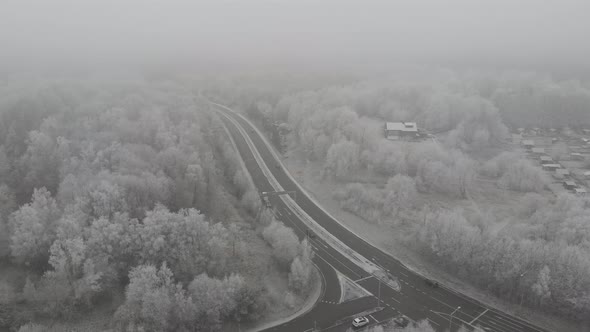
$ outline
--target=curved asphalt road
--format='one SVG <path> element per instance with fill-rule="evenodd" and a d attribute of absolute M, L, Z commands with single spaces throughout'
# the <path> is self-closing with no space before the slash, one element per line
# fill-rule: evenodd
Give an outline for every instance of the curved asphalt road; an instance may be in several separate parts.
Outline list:
<path fill-rule="evenodd" d="M 327 263 L 356 282 L 375 296 L 380 295 L 380 305 L 386 309 L 371 316 L 371 322 L 383 321 L 401 313 L 415 321 L 427 319 L 437 331 L 456 330 L 461 326 L 472 327 L 478 326 L 490 331 L 507 332 L 525 331 L 530 332 L 540 332 L 545 330 L 519 318 L 486 306 L 476 300 L 456 292 L 443 286 L 434 289 L 425 284 L 423 277 L 405 267 L 402 263 L 388 254 L 373 246 L 350 231 L 330 216 L 306 195 L 287 173 L 284 167 L 274 167 L 281 165 L 272 152 L 270 147 L 254 128 L 252 124 L 243 117 L 223 105 L 211 103 L 233 120 L 223 119 L 232 134 L 247 167 L 260 191 L 272 191 L 270 184 L 260 169 L 240 132 L 235 126 L 235 122 L 245 130 L 273 175 L 286 191 L 297 191 L 297 204 L 316 222 L 353 250 L 376 263 L 398 279 L 402 287 L 399 292 L 382 284 L 380 288 L 376 279 L 320 239 L 313 240 L 316 257 L 314 261 L 326 277 L 328 268 L 321 265 Z M 280 198 L 271 199 L 272 204 L 276 207 L 278 216 L 284 218 L 286 224 L 294 228 L 300 236 L 304 235 L 304 224 L 295 217 L 284 204 Z M 306 315 L 317 317 L 329 317 L 330 309 L 319 305 Z M 326 291 L 323 300 L 336 298 L 336 290 L 331 289 L 332 278 L 326 278 Z M 305 331 L 304 327 L 284 326 L 284 331 Z M 331 325 L 324 318 L 318 327 L 324 328 Z M 342 324 L 342 332 L 349 328 L 349 324 Z M 366 310 L 359 306 L 356 312 Z M 460 307 L 451 318 L 451 313 Z"/>
<path fill-rule="evenodd" d="M 320 273 L 323 288 L 320 297 L 312 310 L 286 323 L 268 329 L 265 331 L 306 331 L 314 328 L 323 329 L 331 326 L 335 321 L 375 307 L 376 303 L 371 296 L 340 304 L 341 290 L 339 280 L 332 264 L 337 265 L 339 270 L 346 270 L 348 274 L 357 277 L 367 277 L 368 273 L 351 263 L 347 259 L 318 237 L 309 240 L 314 249 L 314 256 L 313 261 Z M 221 115 L 221 119 L 231 135 L 253 180 L 259 191 L 274 191 L 273 187 L 257 163 L 244 137 L 233 122 Z M 276 197 L 270 197 L 276 217 L 294 230 L 301 240 L 306 235 L 306 226 L 291 210 L 282 200 Z M 350 322 L 346 321 L 348 327 Z"/>

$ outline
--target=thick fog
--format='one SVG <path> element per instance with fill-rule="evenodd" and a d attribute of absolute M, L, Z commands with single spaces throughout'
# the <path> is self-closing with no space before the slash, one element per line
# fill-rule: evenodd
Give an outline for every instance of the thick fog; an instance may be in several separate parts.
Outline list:
<path fill-rule="evenodd" d="M 349 331 L 364 324 L 367 332 L 551 331 L 590 332 L 590 169 L 590 0 L 357 0 L 242 0 L 238 1 L 124 0 L 0 0 L 0 331 L 68 331 Z"/>
<path fill-rule="evenodd" d="M 590 24 L 587 18 L 590 2 L 582 0 L 548 1 L 522 0 L 473 1 L 469 0 L 435 1 L 286 1 L 279 0 L 231 1 L 174 1 L 134 0 L 79 1 L 71 0 L 39 1 L 2 1 L 0 23 L 1 62 L 3 66 L 42 64 L 70 64 L 93 65 L 105 63 L 170 63 L 206 61 L 268 63 L 313 63 L 388 62 L 392 60 L 492 63 L 588 65 L 590 45 L 587 40 Z"/>

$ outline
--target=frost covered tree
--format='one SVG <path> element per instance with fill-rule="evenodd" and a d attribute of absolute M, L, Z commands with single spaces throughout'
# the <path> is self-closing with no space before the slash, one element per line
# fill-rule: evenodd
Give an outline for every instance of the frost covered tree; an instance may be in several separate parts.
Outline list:
<path fill-rule="evenodd" d="M 324 172 L 326 175 L 333 176 L 338 179 L 342 179 L 358 169 L 360 165 L 359 160 L 360 153 L 358 144 L 345 140 L 334 144 L 329 148 L 324 166 Z"/>
<path fill-rule="evenodd" d="M 294 258 L 291 264 L 289 276 L 289 287 L 298 293 L 305 293 L 306 290 L 309 291 L 308 287 L 312 279 L 313 273 L 313 264 L 312 260 L 313 256 L 313 251 L 310 245 L 305 238 L 300 245 L 300 252 L 298 256 Z"/>
<path fill-rule="evenodd" d="M 410 177 L 398 174 L 388 180 L 384 190 L 384 203 L 383 207 L 385 214 L 395 219 L 399 216 L 400 212 L 411 208 L 414 204 L 417 197 L 416 185 L 414 180 Z"/>
<path fill-rule="evenodd" d="M 171 294 L 174 288 L 172 277 L 172 272 L 164 265 L 159 269 L 153 266 L 140 266 L 133 269 L 130 273 L 129 277 L 130 281 L 126 291 L 126 298 L 125 302 L 116 312 L 115 317 L 117 324 L 126 329 L 129 325 L 144 328 L 162 330 L 168 330 L 172 307 Z"/>
<path fill-rule="evenodd" d="M 545 265 L 539 272 L 536 282 L 532 285 L 532 289 L 538 299 L 541 306 L 546 300 L 550 299 L 551 295 L 551 278 L 550 271 L 549 267 Z"/>
<path fill-rule="evenodd" d="M 9 217 L 16 207 L 15 197 L 13 192 L 8 186 L 4 184 L 0 184 L 0 258 L 8 256 L 10 253 L 10 234 L 8 225 Z"/>
<path fill-rule="evenodd" d="M 34 190 L 32 197 L 31 202 L 22 206 L 10 216 L 11 231 L 10 247 L 12 256 L 16 262 L 27 265 L 45 266 L 49 255 L 49 249 L 55 238 L 56 222 L 61 214 L 55 200 L 45 188 Z"/>
<path fill-rule="evenodd" d="M 293 230 L 285 226 L 281 221 L 274 220 L 262 231 L 263 238 L 270 244 L 273 249 L 273 255 L 282 266 L 289 266 L 293 260 L 298 255 L 300 248 L 300 243 Z"/>

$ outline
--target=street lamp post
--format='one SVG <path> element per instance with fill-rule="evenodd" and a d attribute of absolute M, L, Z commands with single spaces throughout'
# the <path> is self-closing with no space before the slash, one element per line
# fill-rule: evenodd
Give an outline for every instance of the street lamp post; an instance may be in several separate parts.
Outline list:
<path fill-rule="evenodd" d="M 521 289 L 521 296 L 519 304 L 519 310 L 523 311 L 522 310 L 522 306 L 524 294 L 524 290 Z M 519 275 L 519 285 L 522 289 L 522 279 L 528 271 L 525 271 Z"/>
<path fill-rule="evenodd" d="M 453 316 L 455 313 L 456 312 L 462 308 L 459 306 L 451 313 L 450 317 L 449 328 L 450 331 L 452 327 L 452 322 Z"/>
<path fill-rule="evenodd" d="M 381 280 L 382 279 L 378 278 L 378 292 L 377 303 L 377 307 L 379 307 L 380 303 L 380 292 L 381 284 Z"/>

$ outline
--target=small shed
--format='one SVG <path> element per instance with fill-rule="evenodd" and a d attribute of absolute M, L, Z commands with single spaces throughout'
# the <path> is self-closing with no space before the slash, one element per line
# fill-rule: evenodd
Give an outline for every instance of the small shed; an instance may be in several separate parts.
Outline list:
<path fill-rule="evenodd" d="M 571 153 L 571 157 L 573 160 L 577 160 L 582 161 L 584 160 L 584 155 L 580 153 Z"/>
<path fill-rule="evenodd" d="M 559 164 L 543 164 L 542 166 L 543 170 L 551 171 L 555 171 L 557 169 L 561 168 L 561 165 Z"/>
<path fill-rule="evenodd" d="M 533 147 L 532 149 L 532 153 L 537 154 L 543 154 L 545 153 L 545 149 L 540 147 Z"/>
<path fill-rule="evenodd" d="M 588 191 L 584 188 L 575 188 L 574 191 L 575 194 L 581 196 L 585 196 L 587 192 Z"/>
<path fill-rule="evenodd" d="M 561 177 L 569 177 L 570 175 L 570 173 L 568 169 L 560 168 L 555 170 L 556 175 L 557 175 Z"/>
<path fill-rule="evenodd" d="M 535 145 L 535 144 L 534 140 L 524 140 L 523 139 L 522 144 L 525 148 L 530 149 L 534 147 Z"/>
<path fill-rule="evenodd" d="M 563 184 L 566 189 L 571 190 L 573 190 L 578 187 L 574 181 L 564 181 Z"/>
<path fill-rule="evenodd" d="M 540 156 L 540 160 L 541 164 L 545 165 L 548 164 L 552 164 L 554 163 L 553 159 L 549 156 L 543 155 L 545 156 Z"/>

